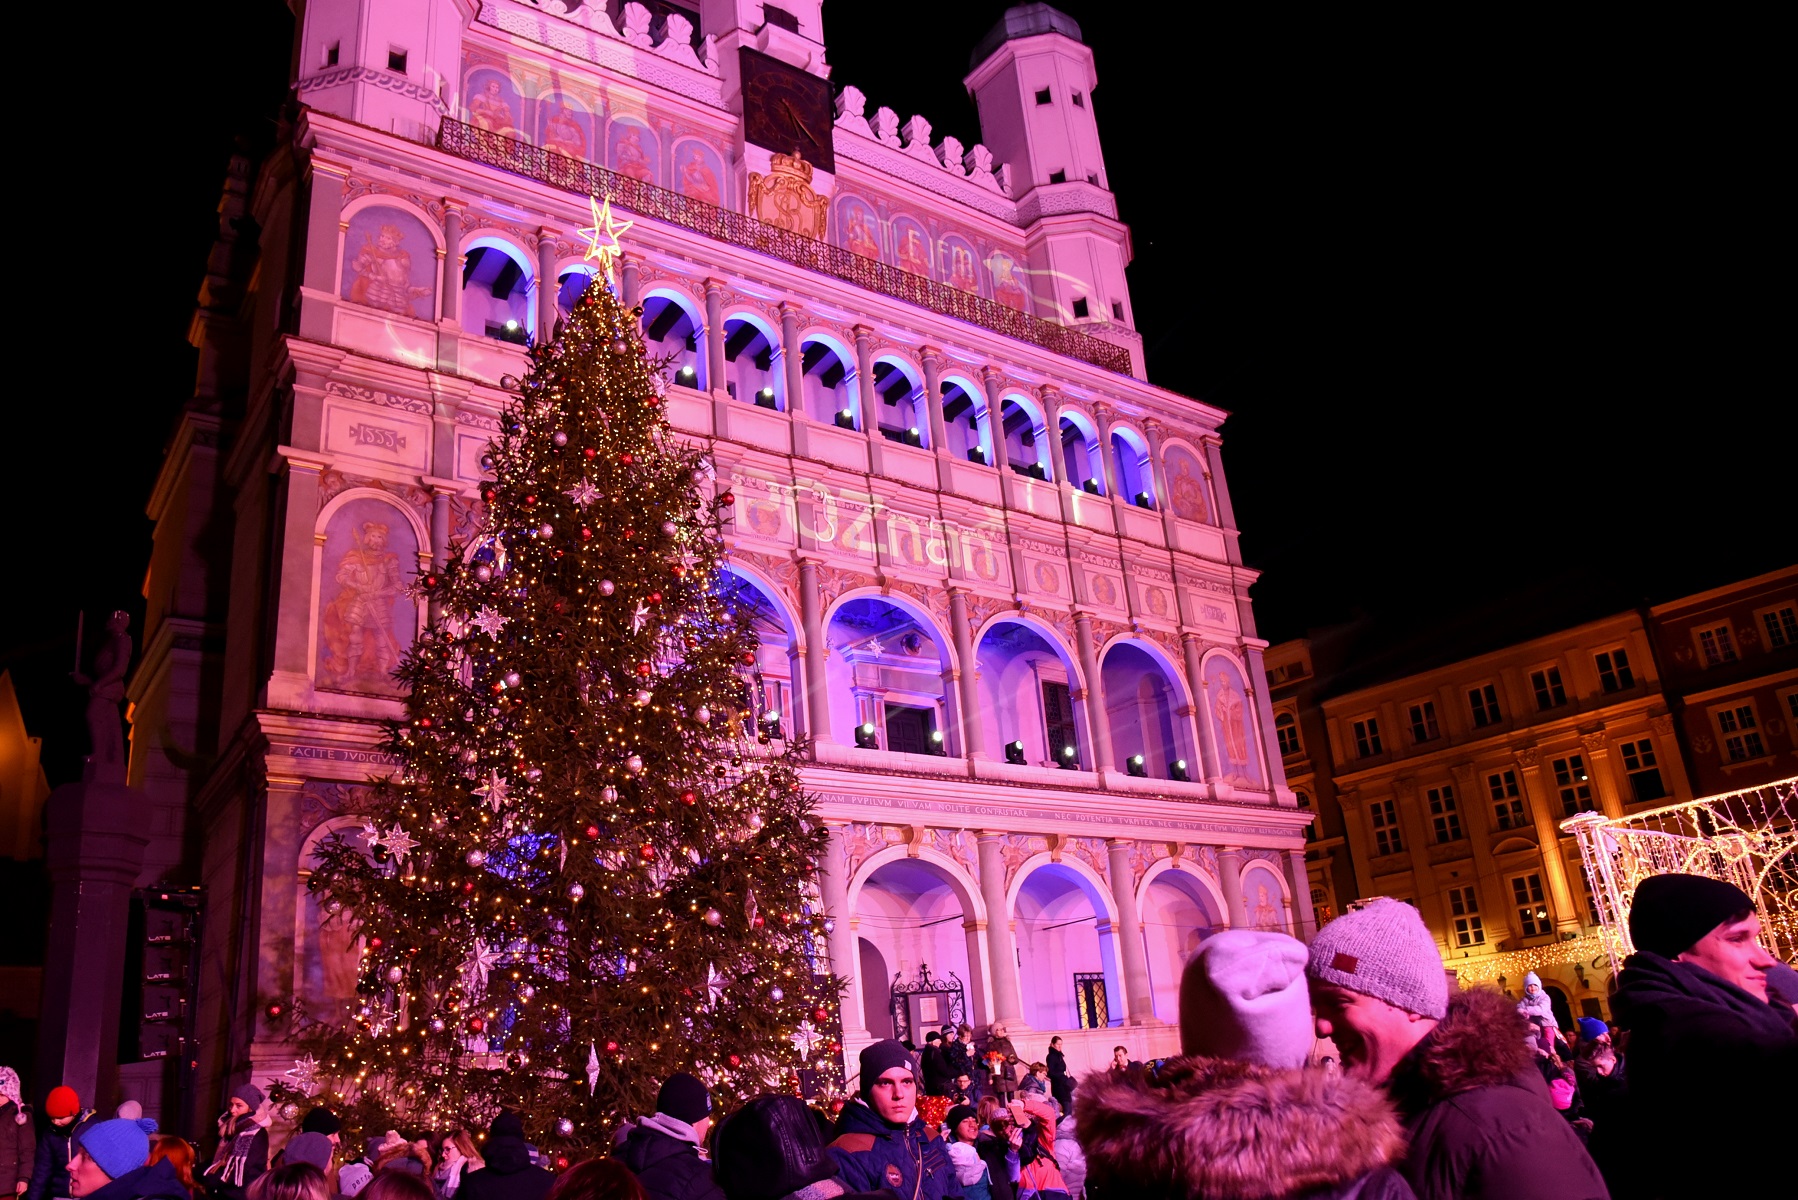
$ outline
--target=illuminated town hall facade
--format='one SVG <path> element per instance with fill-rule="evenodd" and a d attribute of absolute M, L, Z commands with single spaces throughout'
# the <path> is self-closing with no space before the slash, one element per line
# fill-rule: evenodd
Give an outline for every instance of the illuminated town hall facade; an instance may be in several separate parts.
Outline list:
<path fill-rule="evenodd" d="M 1072 21 L 1041 4 L 1011 10 L 976 51 L 970 76 L 985 145 L 962 146 L 828 78 L 817 0 L 561 9 L 559 0 L 315 0 L 300 18 L 296 118 L 288 144 L 232 177 L 192 337 L 201 350 L 200 382 L 151 503 L 157 526 L 143 664 L 134 678 L 131 780 L 151 797 L 156 831 L 145 880 L 186 873 L 204 885 L 208 918 L 199 976 L 196 1096 L 292 1066 L 286 1023 L 266 1019 L 269 1003 L 291 999 L 316 1012 L 349 993 L 354 952 L 323 939 L 305 873 L 320 838 L 359 821 L 384 722 L 402 711 L 389 670 L 428 618 L 404 586 L 477 522 L 479 465 L 530 336 L 544 337 L 585 280 L 580 235 L 594 193 L 631 221 L 619 283 L 654 353 L 674 356 L 669 419 L 700 440 L 733 493 L 730 588 L 758 613 L 764 647 L 752 682 L 756 722 L 773 736 L 810 738 L 808 781 L 832 834 L 821 880 L 833 969 L 853 979 L 843 1007 L 845 1053 L 894 1030 L 893 981 L 953 977 L 968 1024 L 1005 1020 L 1027 1054 L 1061 1031 L 1077 1071 L 1126 1042 L 1138 1057 L 1174 1050 L 1178 968 L 1199 937 L 1227 925 L 1313 931 L 1300 810 L 1286 786 L 1219 448 L 1221 411 L 1146 383 L 1124 272 L 1131 248 L 1108 188 L 1093 109 L 1094 64 Z"/>

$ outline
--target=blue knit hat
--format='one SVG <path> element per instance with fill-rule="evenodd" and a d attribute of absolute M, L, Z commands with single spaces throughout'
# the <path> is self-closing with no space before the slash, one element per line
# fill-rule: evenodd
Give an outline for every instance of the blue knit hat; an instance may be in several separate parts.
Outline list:
<path fill-rule="evenodd" d="M 1609 1031 L 1607 1025 L 1600 1019 L 1589 1017 L 1581 1017 L 1576 1022 L 1581 1038 L 1590 1041 L 1596 1041 L 1599 1037 L 1606 1036 Z"/>
<path fill-rule="evenodd" d="M 155 1122 L 146 1118 L 137 1120 L 117 1118 L 95 1123 L 80 1134 L 78 1144 L 109 1178 L 115 1180 L 145 1164 L 150 1152 L 149 1134 L 155 1127 Z"/>

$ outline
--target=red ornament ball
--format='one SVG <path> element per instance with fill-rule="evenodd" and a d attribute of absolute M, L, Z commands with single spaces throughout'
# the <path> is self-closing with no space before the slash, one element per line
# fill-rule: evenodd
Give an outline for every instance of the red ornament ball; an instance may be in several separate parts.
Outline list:
<path fill-rule="evenodd" d="M 378 936 L 374 936 L 369 939 L 368 944 L 371 949 L 380 949 L 384 943 L 382 938 Z"/>
<path fill-rule="evenodd" d="M 735 498 L 733 492 L 728 490 L 718 495 L 718 504 L 727 506 L 734 504 Z"/>
<path fill-rule="evenodd" d="M 475 889 L 475 885 L 473 881 L 464 881 L 461 886 L 461 889 L 464 894 L 472 894 Z"/>
<path fill-rule="evenodd" d="M 753 928 L 759 929 L 764 927 L 765 923 L 765 918 L 759 913 L 752 918 L 750 923 Z"/>
<path fill-rule="evenodd" d="M 279 1018 L 285 1011 L 284 1006 L 278 1002 L 268 1004 L 265 1010 L 267 1017 L 271 1020 Z"/>
<path fill-rule="evenodd" d="M 593 536 L 593 532 L 590 527 L 582 526 L 580 535 L 583 540 L 590 540 Z"/>
<path fill-rule="evenodd" d="M 746 651 L 741 654 L 742 662 L 746 665 L 754 665 L 756 658 L 755 652 L 750 651 Z"/>
<path fill-rule="evenodd" d="M 620 463 L 627 465 L 633 464 L 635 460 L 631 453 L 626 452 L 621 454 L 619 458 Z"/>
<path fill-rule="evenodd" d="M 558 1170 L 566 1170 L 569 1166 L 569 1160 L 566 1156 L 558 1155 L 556 1162 Z"/>
<path fill-rule="evenodd" d="M 607 1053 L 616 1053 L 620 1048 L 619 1042 L 613 1040 L 608 1040 L 605 1046 Z"/>
<path fill-rule="evenodd" d="M 828 1010 L 823 1006 L 819 1006 L 814 1010 L 813 1015 L 814 1020 L 821 1023 L 827 1021 L 829 1016 Z"/>
<path fill-rule="evenodd" d="M 690 805 L 696 804 L 697 796 L 693 791 L 689 790 L 683 792 L 680 797 L 681 801 L 685 804 Z"/>
<path fill-rule="evenodd" d="M 589 824 L 584 831 L 586 837 L 590 840 L 597 840 L 601 831 L 598 826 L 594 824 Z"/>
<path fill-rule="evenodd" d="M 467 1027 L 471 1032 L 480 1033 L 485 1029 L 485 1020 L 481 1017 L 477 1015 L 469 1018 L 467 1022 Z"/>
<path fill-rule="evenodd" d="M 636 671 L 637 675 L 644 677 L 648 677 L 652 672 L 652 665 L 646 662 L 637 664 Z"/>
<path fill-rule="evenodd" d="M 589 447 L 583 449 L 583 455 L 590 460 L 596 457 L 598 452 L 595 448 Z"/>
<path fill-rule="evenodd" d="M 651 844 L 645 843 L 640 848 L 640 855 L 646 860 L 653 860 L 656 856 L 656 848 Z"/>
<path fill-rule="evenodd" d="M 663 599 L 662 594 L 658 591 L 652 591 L 647 598 L 648 602 L 654 604 L 659 604 Z"/>

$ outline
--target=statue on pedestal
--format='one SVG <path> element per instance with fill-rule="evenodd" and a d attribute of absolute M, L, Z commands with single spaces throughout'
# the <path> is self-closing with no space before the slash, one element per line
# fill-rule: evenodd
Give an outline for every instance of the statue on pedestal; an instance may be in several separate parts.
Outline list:
<path fill-rule="evenodd" d="M 79 669 L 72 673 L 73 680 L 89 689 L 86 716 L 89 729 L 91 749 L 89 760 L 96 764 L 123 764 L 125 760 L 124 742 L 119 705 L 125 695 L 125 676 L 130 663 L 133 647 L 129 632 L 129 614 L 121 610 L 113 613 L 106 626 L 106 635 L 93 660 L 93 676 L 84 675 Z"/>

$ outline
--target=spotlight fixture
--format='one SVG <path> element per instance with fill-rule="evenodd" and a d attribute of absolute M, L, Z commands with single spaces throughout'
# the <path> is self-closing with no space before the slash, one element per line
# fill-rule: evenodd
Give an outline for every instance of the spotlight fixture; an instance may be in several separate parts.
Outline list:
<path fill-rule="evenodd" d="M 874 723 L 863 723 L 855 729 L 855 743 L 857 748 L 872 749 L 878 749 L 877 731 Z"/>
<path fill-rule="evenodd" d="M 1020 740 L 1015 740 L 1006 744 L 1004 748 L 1007 763 L 1018 765 L 1024 765 L 1026 761 L 1024 743 Z"/>
<path fill-rule="evenodd" d="M 1189 781 L 1188 767 L 1186 759 L 1177 759 L 1169 764 L 1170 778 L 1177 781 Z"/>
<path fill-rule="evenodd" d="M 1063 769 L 1078 769 L 1079 765 L 1077 748 L 1072 745 L 1067 745 L 1062 748 L 1059 765 Z"/>
<path fill-rule="evenodd" d="M 1138 754 L 1130 757 L 1126 764 L 1128 775 L 1134 777 L 1147 777 L 1144 755 Z"/>
<path fill-rule="evenodd" d="M 944 733 L 940 730 L 932 730 L 927 741 L 930 754 L 941 756 L 946 754 L 946 745 Z"/>

